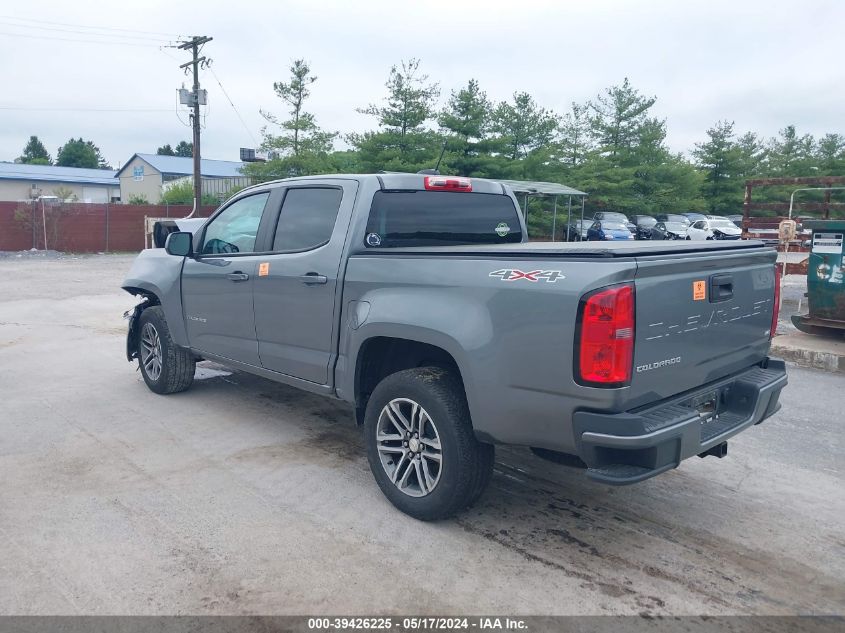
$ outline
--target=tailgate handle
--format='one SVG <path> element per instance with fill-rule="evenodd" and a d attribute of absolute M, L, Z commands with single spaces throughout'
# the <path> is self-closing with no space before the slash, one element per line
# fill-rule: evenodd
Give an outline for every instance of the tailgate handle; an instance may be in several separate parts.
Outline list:
<path fill-rule="evenodd" d="M 716 303 L 729 300 L 733 297 L 733 275 L 729 273 L 710 276 L 710 303 Z"/>

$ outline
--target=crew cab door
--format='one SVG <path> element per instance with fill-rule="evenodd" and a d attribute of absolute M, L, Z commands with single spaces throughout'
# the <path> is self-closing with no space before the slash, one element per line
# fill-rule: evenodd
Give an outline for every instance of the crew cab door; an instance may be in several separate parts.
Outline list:
<path fill-rule="evenodd" d="M 237 199 L 216 213 L 195 239 L 195 257 L 185 259 L 182 276 L 182 296 L 186 328 L 191 349 L 257 366 L 259 361 L 253 309 L 253 289 L 260 259 L 255 253 L 264 214 L 271 196 L 268 190 Z"/>
<path fill-rule="evenodd" d="M 334 358 L 338 308 L 341 289 L 338 283 L 344 246 L 357 190 L 357 182 L 343 179 L 310 180 L 292 183 L 282 190 L 283 200 L 279 211 L 272 220 L 267 240 L 269 253 L 261 258 L 261 268 L 254 287 L 255 328 L 261 365 L 267 369 L 319 384 L 329 384 L 329 367 Z"/>

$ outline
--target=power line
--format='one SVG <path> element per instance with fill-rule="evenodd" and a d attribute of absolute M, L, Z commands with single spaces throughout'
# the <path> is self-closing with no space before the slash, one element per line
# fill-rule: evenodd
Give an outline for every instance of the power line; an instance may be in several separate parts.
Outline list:
<path fill-rule="evenodd" d="M 65 112 L 170 112 L 170 109 L 134 108 L 67 108 L 16 106 L 8 106 L 0 105 L 0 110 L 15 111 L 42 111 Z"/>
<path fill-rule="evenodd" d="M 149 43 L 151 44 L 105 40 L 91 40 L 67 38 L 42 35 L 0 32 L 0 35 L 30 39 L 40 39 L 58 41 L 76 42 L 103 45 L 102 44 L 141 47 L 152 47 L 157 48 L 161 45 Z"/>
<path fill-rule="evenodd" d="M 15 17 L 17 16 L 0 15 L 0 19 L 7 19 L 24 22 L 33 22 L 37 24 L 46 24 L 60 26 L 66 26 L 87 29 L 114 31 L 152 35 L 157 35 L 176 38 L 181 37 L 182 34 L 147 31 L 114 27 L 96 26 L 49 21 L 38 19 Z"/>
<path fill-rule="evenodd" d="M 211 66 L 208 68 L 220 87 L 222 91 L 244 128 L 252 139 L 256 146 L 260 145 L 260 144 L 247 125 L 230 97 L 216 74 Z"/>
<path fill-rule="evenodd" d="M 118 33 L 96 33 L 75 29 L 59 28 L 46 26 L 22 24 L 17 24 L 12 22 L 0 21 L 0 25 L 16 28 L 61 32 L 81 35 L 108 38 L 119 38 L 123 39 L 127 38 L 140 40 L 144 40 L 162 43 L 169 42 L 169 39 L 156 38 L 148 36 L 135 35 Z M 103 40 L 107 42 L 113 40 Z"/>

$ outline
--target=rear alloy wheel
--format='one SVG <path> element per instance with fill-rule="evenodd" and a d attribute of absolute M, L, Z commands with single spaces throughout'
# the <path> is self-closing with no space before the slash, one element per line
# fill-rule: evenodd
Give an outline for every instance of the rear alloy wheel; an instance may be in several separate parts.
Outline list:
<path fill-rule="evenodd" d="M 391 482 L 402 492 L 412 497 L 422 497 L 434 491 L 440 478 L 442 459 L 440 437 L 434 424 L 425 409 L 416 402 L 406 398 L 396 398 L 384 406 L 379 417 L 376 441 L 381 463 Z"/>
<path fill-rule="evenodd" d="M 493 470 L 494 446 L 477 441 L 473 431 L 462 383 L 452 370 L 436 367 L 425 367 L 400 371 L 388 376 L 379 383 L 369 398 L 365 415 L 364 430 L 368 458 L 372 473 L 385 496 L 400 510 L 420 520 L 436 520 L 448 517 L 474 503 L 486 487 Z"/>

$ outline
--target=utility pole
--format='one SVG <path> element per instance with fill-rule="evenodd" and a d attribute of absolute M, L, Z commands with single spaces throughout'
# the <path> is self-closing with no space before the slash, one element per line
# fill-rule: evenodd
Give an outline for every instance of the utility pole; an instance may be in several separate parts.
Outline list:
<path fill-rule="evenodd" d="M 180 96 L 180 101 L 192 107 L 191 119 L 193 134 L 193 175 L 194 203 L 192 212 L 188 217 L 192 216 L 198 211 L 202 196 L 200 137 L 201 132 L 200 125 L 200 105 L 205 105 L 207 101 L 205 91 L 200 91 L 199 74 L 199 69 L 207 67 L 211 60 L 199 55 L 201 47 L 214 38 L 204 36 L 194 36 L 189 40 L 181 42 L 176 48 L 191 51 L 193 60 L 179 66 L 187 73 L 191 68 L 193 73 L 193 89 L 187 96 L 187 100 Z"/>

